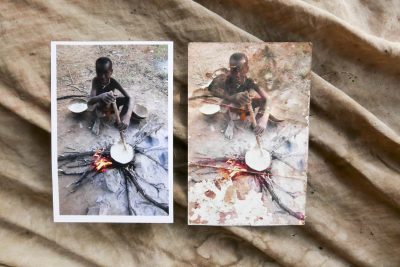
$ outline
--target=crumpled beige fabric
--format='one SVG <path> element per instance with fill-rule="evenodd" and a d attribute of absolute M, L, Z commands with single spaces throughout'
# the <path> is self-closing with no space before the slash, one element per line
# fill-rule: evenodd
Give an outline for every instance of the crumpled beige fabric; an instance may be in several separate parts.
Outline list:
<path fill-rule="evenodd" d="M 0 123 L 0 263 L 9 266 L 194 266 L 220 265 L 251 266 L 399 266 L 400 226 L 400 90 L 400 4 L 395 0 L 303 1 L 285 0 L 177 1 L 47 1 L 43 0 L 21 1 L 3 0 L 0 4 Z M 188 227 L 186 223 L 187 190 L 186 153 L 187 44 L 191 41 L 241 42 L 240 41 L 312 41 L 314 45 L 311 99 L 310 146 L 307 201 L 305 226 L 275 227 Z M 175 208 L 175 223 L 170 225 L 128 224 L 53 224 L 52 215 L 50 157 L 50 40 L 174 40 L 175 168 L 174 186 Z"/>

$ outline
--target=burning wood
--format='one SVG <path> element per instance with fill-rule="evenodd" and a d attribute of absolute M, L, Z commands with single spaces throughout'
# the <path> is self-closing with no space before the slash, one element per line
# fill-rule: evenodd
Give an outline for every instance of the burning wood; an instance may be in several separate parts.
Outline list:
<path fill-rule="evenodd" d="M 250 175 L 254 177 L 257 182 L 258 182 L 263 193 L 269 193 L 272 199 L 279 207 L 290 215 L 300 220 L 304 220 L 305 218 L 304 214 L 291 210 L 288 206 L 283 203 L 276 193 L 273 187 L 272 183 L 273 175 L 270 168 L 264 171 L 255 171 L 248 167 L 244 161 L 243 157 L 233 157 L 231 158 L 203 159 L 197 162 L 193 162 L 189 163 L 189 166 L 193 166 L 201 168 L 210 168 L 217 169 L 218 173 L 222 174 L 223 179 L 217 179 L 216 181 L 218 184 L 228 180 L 234 180 L 238 177 L 242 175 Z M 285 193 L 291 193 L 285 191 Z"/>
<path fill-rule="evenodd" d="M 95 154 L 93 156 L 93 160 L 92 167 L 98 172 L 105 172 L 107 169 L 107 167 L 111 167 L 113 162 L 106 157 L 102 156 L 102 150 L 96 150 Z"/>
<path fill-rule="evenodd" d="M 229 174 L 229 178 L 232 179 L 236 176 L 239 175 L 244 172 L 247 172 L 248 170 L 247 166 L 243 163 L 237 160 L 233 159 L 230 159 L 225 162 L 229 165 L 229 169 L 227 169 Z"/>
<path fill-rule="evenodd" d="M 66 168 L 73 168 L 83 166 L 87 166 L 86 169 L 72 172 L 67 172 L 62 169 L 58 170 L 64 174 L 80 175 L 78 179 L 68 186 L 71 193 L 75 192 L 78 189 L 90 178 L 95 178 L 97 174 L 105 173 L 107 170 L 114 169 L 118 170 L 125 179 L 124 185 L 127 198 L 128 207 L 128 215 L 136 215 L 137 213 L 130 203 L 129 188 L 133 187 L 146 202 L 162 210 L 166 213 L 169 213 L 169 208 L 168 203 L 159 202 L 150 195 L 142 186 L 138 181 L 139 174 L 135 169 L 135 164 L 134 160 L 126 164 L 113 164 L 110 154 L 110 150 L 111 144 L 98 148 L 99 149 L 77 152 L 71 152 L 65 155 L 58 156 L 59 166 L 62 166 Z M 142 149 L 137 148 L 135 147 L 146 139 L 146 138 L 160 129 L 162 125 L 154 116 L 150 121 L 139 130 L 133 137 L 129 139 L 127 143 L 133 147 L 135 151 L 151 159 L 153 162 L 167 171 L 168 168 L 149 155 Z M 83 160 L 84 164 L 78 164 L 76 163 Z"/>
<path fill-rule="evenodd" d="M 261 175 L 265 174 L 265 171 L 256 171 L 247 166 L 244 160 L 244 157 L 235 157 L 233 158 L 229 158 L 207 159 L 203 159 L 199 161 L 195 162 L 189 162 L 189 166 L 192 166 L 202 168 L 207 168 L 218 169 L 223 177 L 227 176 L 230 180 L 237 176 L 241 174 L 246 174 Z"/>

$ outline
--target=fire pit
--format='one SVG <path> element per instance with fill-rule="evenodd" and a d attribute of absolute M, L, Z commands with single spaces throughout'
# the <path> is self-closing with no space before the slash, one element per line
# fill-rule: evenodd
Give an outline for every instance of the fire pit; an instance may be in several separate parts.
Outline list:
<path fill-rule="evenodd" d="M 119 163 L 112 159 L 110 154 L 111 144 L 109 144 L 99 148 L 92 150 L 70 153 L 58 156 L 59 167 L 59 171 L 65 175 L 79 175 L 79 178 L 69 185 L 70 193 L 73 193 L 89 180 L 95 179 L 97 175 L 115 170 L 122 175 L 125 182 L 125 190 L 127 199 L 129 215 L 136 215 L 135 210 L 130 206 L 128 186 L 133 186 L 136 190 L 149 204 L 154 206 L 168 214 L 169 212 L 169 208 L 168 203 L 162 203 L 151 197 L 138 180 L 144 180 L 135 168 L 135 158 L 124 164 Z M 144 156 L 151 160 L 150 161 L 168 171 L 166 166 L 150 155 L 146 153 L 146 151 L 137 146 L 152 134 L 158 131 L 163 125 L 162 123 L 158 122 L 156 118 L 152 117 L 134 136 L 126 142 L 133 148 L 133 152 Z M 78 168 L 78 171 L 70 171 L 75 169 Z M 74 166 L 70 164 L 74 162 Z"/>
<path fill-rule="evenodd" d="M 201 158 L 197 161 L 193 162 L 189 162 L 189 167 L 193 169 L 189 172 L 196 172 L 197 175 L 212 173 L 218 174 L 218 177 L 215 181 L 217 188 L 221 188 L 221 184 L 230 180 L 233 181 L 237 179 L 241 176 L 246 175 L 253 177 L 260 187 L 263 194 L 269 194 L 274 202 L 285 212 L 299 220 L 304 221 L 305 217 L 303 213 L 294 211 L 284 203 L 275 191 L 276 184 L 274 181 L 274 177 L 280 177 L 272 172 L 270 167 L 262 171 L 258 171 L 251 168 L 246 164 L 244 156 L 233 156 L 231 157 L 225 157 L 212 159 L 206 158 Z M 275 160 L 283 160 L 279 157 L 279 153 L 271 152 L 271 162 Z M 213 170 L 210 172 L 197 173 L 198 169 L 211 169 Z M 212 194 L 212 192 L 207 192 L 207 194 Z M 285 193 L 292 194 L 291 192 L 287 192 Z"/>
<path fill-rule="evenodd" d="M 93 156 L 93 161 L 92 166 L 95 171 L 100 172 L 105 172 L 107 168 L 107 167 L 111 167 L 113 164 L 111 160 L 107 157 L 102 156 L 102 152 L 101 150 L 97 150 Z"/>

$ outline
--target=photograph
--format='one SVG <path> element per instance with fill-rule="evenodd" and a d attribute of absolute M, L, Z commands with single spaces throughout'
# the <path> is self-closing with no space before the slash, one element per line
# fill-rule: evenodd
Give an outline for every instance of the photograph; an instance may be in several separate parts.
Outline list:
<path fill-rule="evenodd" d="M 173 117 L 172 112 L 173 42 L 159 41 L 78 42 L 70 41 L 52 41 L 51 46 L 51 117 L 52 139 L 52 165 L 54 222 L 173 223 L 173 196 L 172 167 Z"/>
<path fill-rule="evenodd" d="M 188 50 L 188 224 L 193 225 L 303 225 L 305 221 L 305 211 L 309 130 L 309 112 L 312 45 L 306 42 L 266 43 L 190 43 Z"/>

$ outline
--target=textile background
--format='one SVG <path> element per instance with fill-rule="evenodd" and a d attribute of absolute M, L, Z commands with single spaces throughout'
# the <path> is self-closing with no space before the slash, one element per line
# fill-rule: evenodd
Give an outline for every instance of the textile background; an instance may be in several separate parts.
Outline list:
<path fill-rule="evenodd" d="M 308 0 L 189 1 L 185 0 L 161 1 L 46 1 L 42 0 L 20 1 L 5 0 L 0 2 L 0 164 L 0 264 L 8 266 L 229 266 L 400 266 L 400 224 L 400 2 L 396 0 L 379 1 L 371 0 L 330 1 Z M 313 65 L 311 96 L 310 142 L 306 220 L 305 226 L 271 227 L 187 227 L 187 200 L 186 152 L 187 144 L 187 44 L 192 41 L 222 42 L 261 41 L 311 41 L 313 45 Z M 128 224 L 53 224 L 50 161 L 50 40 L 174 40 L 174 175 L 175 223 L 170 225 Z"/>

